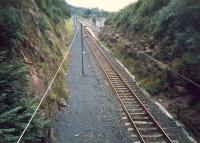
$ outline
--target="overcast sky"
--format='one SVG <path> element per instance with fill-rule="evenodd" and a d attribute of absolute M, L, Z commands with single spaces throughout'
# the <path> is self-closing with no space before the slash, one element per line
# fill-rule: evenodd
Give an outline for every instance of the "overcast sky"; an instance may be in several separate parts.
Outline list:
<path fill-rule="evenodd" d="M 99 7 L 97 8 L 103 9 L 109 11 L 116 11 L 120 9 L 121 9 L 129 4 L 134 2 L 138 0 L 66 0 L 66 2 L 72 5 L 77 6 L 89 8 Z"/>

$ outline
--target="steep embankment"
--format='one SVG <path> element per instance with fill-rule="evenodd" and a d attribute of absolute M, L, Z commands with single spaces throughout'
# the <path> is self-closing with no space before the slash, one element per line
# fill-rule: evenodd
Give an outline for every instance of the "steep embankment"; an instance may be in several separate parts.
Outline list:
<path fill-rule="evenodd" d="M 69 33 L 66 28 L 66 19 L 70 17 L 69 7 L 64 0 L 1 0 L 0 3 L 0 142 L 3 143 L 16 142 L 17 139 L 27 123 L 36 107 L 35 106 L 37 102 L 39 102 L 50 81 L 58 68 L 63 58 L 63 54 L 67 49 L 67 42 Z M 35 142 L 33 143 L 40 141 L 43 134 L 42 131 L 46 123 L 45 120 L 49 119 L 58 109 L 59 102 L 67 95 L 64 80 L 65 67 L 63 67 L 56 79 L 47 98 L 40 109 L 40 111 L 34 118 L 23 139 L 24 141 Z"/>
<path fill-rule="evenodd" d="M 143 86 L 153 97 L 163 99 L 167 107 L 183 121 L 191 125 L 200 131 L 199 117 L 200 97 L 200 88 L 188 81 L 167 70 L 164 66 L 158 64 L 140 52 L 142 51 L 161 62 L 165 64 L 177 72 L 197 83 L 200 84 L 200 20 L 200 0 L 139 0 L 139 1 L 110 16 L 106 23 L 106 26 L 99 37 L 104 41 L 114 54 L 117 57 L 123 62 L 136 77 L 141 86 Z M 132 43 L 126 43 L 119 37 L 122 37 Z"/>

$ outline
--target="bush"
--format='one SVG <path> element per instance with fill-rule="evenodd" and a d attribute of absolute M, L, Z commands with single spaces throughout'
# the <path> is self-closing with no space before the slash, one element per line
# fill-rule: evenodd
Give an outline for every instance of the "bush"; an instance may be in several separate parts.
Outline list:
<path fill-rule="evenodd" d="M 178 71 L 187 77 L 193 80 L 193 81 L 200 82 L 198 81 L 200 78 L 200 74 L 199 76 L 200 68 L 200 62 L 199 64 L 200 59 L 200 55 L 197 53 L 185 52 L 182 56 L 180 61 L 182 62 L 175 68 L 178 70 Z M 195 66 L 195 70 L 194 68 Z"/>
<path fill-rule="evenodd" d="M 36 2 L 37 4 L 41 11 L 42 10 L 50 19 L 53 14 L 54 14 L 60 17 L 61 18 L 66 18 L 70 17 L 70 6 L 64 1 L 66 0 L 41 0 L 43 1 L 39 0 L 36 0 Z"/>
<path fill-rule="evenodd" d="M 140 1 L 142 2 L 138 8 L 138 13 L 142 15 L 140 16 L 152 16 L 159 10 L 163 7 L 167 5 L 168 4 L 170 0 L 142 0 L 144 1 Z"/>
<path fill-rule="evenodd" d="M 16 48 L 17 43 L 22 37 L 23 32 L 22 34 L 24 20 L 21 14 L 21 12 L 13 7 L 9 7 L 11 8 L 5 9 L 0 10 L 0 37 L 1 49 L 6 49 L 10 51 L 10 52 L 14 50 L 14 48 Z"/>
<path fill-rule="evenodd" d="M 5 62 L 0 64 L 0 88 L 1 92 L 0 97 L 0 133 L 1 131 L 0 138 L 0 142 L 2 142 L 11 143 L 16 142 L 32 115 L 35 109 L 36 108 L 34 104 L 28 97 L 28 92 L 27 85 L 28 77 L 24 75 L 27 75 L 27 71 L 25 66 L 19 61 L 15 59 L 15 60 L 16 61 L 12 60 L 9 62 Z M 40 140 L 41 138 L 42 133 L 41 132 L 44 126 L 44 119 L 39 115 L 41 114 L 37 113 L 26 133 L 23 139 L 23 141 L 30 141 L 35 142 Z M 5 57 L 6 55 L 2 53 L 1 52 L 1 57 Z"/>
<path fill-rule="evenodd" d="M 173 1 L 172 1 L 165 7 L 156 14 L 158 15 L 155 15 L 155 22 L 157 22 L 157 27 L 161 27 L 164 30 L 170 29 L 174 31 L 175 32 L 188 32 L 188 27 L 190 30 L 191 26 L 194 30 L 200 31 L 199 24 L 200 26 L 200 22 L 199 19 L 200 15 L 199 10 L 200 12 L 200 7 L 199 2 L 194 2 L 197 0 L 193 0 L 193 2 L 189 0 L 175 0 Z"/>
<path fill-rule="evenodd" d="M 46 30 L 51 30 L 51 25 L 48 19 L 45 15 L 43 15 L 38 18 L 39 26 L 40 30 L 43 32 L 48 31 Z"/>

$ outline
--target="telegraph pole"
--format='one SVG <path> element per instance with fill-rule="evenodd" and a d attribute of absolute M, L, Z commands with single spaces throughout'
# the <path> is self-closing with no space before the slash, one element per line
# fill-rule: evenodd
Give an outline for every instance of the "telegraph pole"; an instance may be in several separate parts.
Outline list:
<path fill-rule="evenodd" d="M 83 26 L 81 22 L 81 41 L 82 55 L 82 75 L 84 75 L 84 62 L 83 55 L 84 57 L 83 52 L 84 52 L 83 49 Z"/>

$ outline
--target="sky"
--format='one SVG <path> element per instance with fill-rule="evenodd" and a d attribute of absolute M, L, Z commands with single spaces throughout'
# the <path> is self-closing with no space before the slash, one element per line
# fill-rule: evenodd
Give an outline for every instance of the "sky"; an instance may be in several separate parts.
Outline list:
<path fill-rule="evenodd" d="M 66 0 L 66 2 L 72 5 L 81 7 L 92 8 L 97 7 L 101 9 L 103 9 L 107 11 L 115 11 L 119 10 L 123 8 L 129 4 L 134 2 L 138 0 Z"/>

